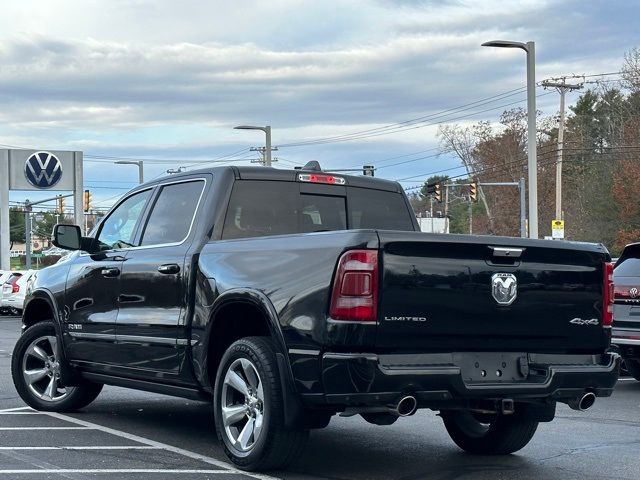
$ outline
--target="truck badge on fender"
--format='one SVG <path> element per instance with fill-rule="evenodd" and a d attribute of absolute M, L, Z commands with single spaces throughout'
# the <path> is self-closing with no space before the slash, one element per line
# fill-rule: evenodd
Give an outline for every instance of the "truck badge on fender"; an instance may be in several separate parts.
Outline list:
<path fill-rule="evenodd" d="M 513 274 L 501 273 L 497 273 L 491 276 L 492 295 L 498 304 L 503 305 L 511 305 L 515 300 L 517 296 L 517 279 Z"/>

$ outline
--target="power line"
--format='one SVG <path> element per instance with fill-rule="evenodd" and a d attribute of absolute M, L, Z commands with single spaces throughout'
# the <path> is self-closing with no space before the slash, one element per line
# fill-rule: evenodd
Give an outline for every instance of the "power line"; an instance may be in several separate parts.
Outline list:
<path fill-rule="evenodd" d="M 424 116 L 388 125 L 346 134 L 286 144 L 279 145 L 279 147 L 290 147 L 312 145 L 324 143 L 331 143 L 345 141 L 382 135 L 410 129 L 405 127 L 410 126 L 440 117 L 450 115 L 473 108 L 495 102 L 524 92 L 525 88 L 521 87 L 516 89 L 459 106 Z M 419 125 L 420 128 L 429 125 Z M 392 129 L 392 131 L 385 131 Z"/>

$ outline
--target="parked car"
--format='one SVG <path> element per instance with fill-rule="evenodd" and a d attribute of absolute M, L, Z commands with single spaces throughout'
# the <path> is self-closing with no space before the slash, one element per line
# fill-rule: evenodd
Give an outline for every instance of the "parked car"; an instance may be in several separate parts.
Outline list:
<path fill-rule="evenodd" d="M 624 360 L 624 367 L 631 376 L 640 382 L 640 242 L 625 247 L 614 269 L 615 292 L 614 321 L 612 333 L 612 342 L 620 352 Z"/>
<path fill-rule="evenodd" d="M 299 171 L 254 167 L 224 167 L 179 174 L 147 183 L 127 193 L 108 214 L 93 237 L 81 237 L 78 226 L 56 225 L 53 244 L 81 253 L 39 272 L 25 303 L 22 334 L 13 351 L 12 374 L 17 391 L 27 404 L 38 410 L 66 411 L 83 408 L 96 398 L 104 383 L 203 400 L 212 404 L 215 427 L 228 458 L 240 468 L 253 471 L 282 468 L 302 452 L 310 428 L 325 428 L 334 414 L 359 415 L 375 425 L 388 425 L 423 408 L 439 411 L 450 437 L 465 451 L 480 454 L 506 454 L 519 450 L 532 439 L 539 422 L 552 421 L 558 401 L 586 411 L 598 397 L 610 397 L 617 380 L 620 356 L 609 352 L 612 315 L 612 269 L 608 252 L 602 245 L 512 238 L 421 233 L 404 191 L 398 183 L 375 178 L 337 175 L 321 171 L 316 163 Z M 46 358 L 33 353 L 36 346 L 46 353 Z"/>
<path fill-rule="evenodd" d="M 32 269 L 28 271 L 13 272 L 2 286 L 2 296 L 0 299 L 0 307 L 6 312 L 12 315 L 21 315 L 23 310 L 23 306 L 28 285 L 28 283 L 35 273 Z"/>
<path fill-rule="evenodd" d="M 10 271 L 5 274 L 4 278 L 0 284 L 0 314 L 7 315 L 11 313 L 9 308 L 3 306 L 3 299 L 5 295 L 5 290 L 8 296 L 12 291 L 13 286 L 22 275 L 22 272 L 18 271 Z M 5 285 L 8 287 L 5 289 Z"/>

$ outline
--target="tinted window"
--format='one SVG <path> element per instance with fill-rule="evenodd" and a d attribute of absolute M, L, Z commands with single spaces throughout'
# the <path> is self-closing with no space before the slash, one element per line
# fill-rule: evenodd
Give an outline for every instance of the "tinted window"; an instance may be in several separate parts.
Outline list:
<path fill-rule="evenodd" d="M 223 231 L 223 238 L 241 238 L 296 233 L 298 229 L 297 220 L 297 213 L 298 191 L 290 186 L 298 186 L 287 182 L 240 181 L 235 183 L 226 216 Z"/>
<path fill-rule="evenodd" d="M 124 248 L 133 246 L 135 227 L 152 190 L 147 190 L 132 195 L 119 205 L 106 219 L 102 224 L 100 228 L 100 232 L 97 239 L 97 246 L 98 250 L 109 250 L 117 248 Z"/>
<path fill-rule="evenodd" d="M 299 226 L 298 232 L 315 232 L 320 231 L 343 230 L 347 228 L 345 197 L 301 194 L 299 200 L 299 212 L 298 216 Z"/>
<path fill-rule="evenodd" d="M 640 276 L 640 259 L 636 258 L 627 257 L 627 258 L 616 264 L 614 272 L 616 276 Z"/>
<path fill-rule="evenodd" d="M 397 193 L 359 188 L 349 188 L 349 200 L 350 224 L 349 228 L 354 229 L 382 229 L 414 231 L 414 226 L 412 220 L 413 213 L 408 208 L 403 196 Z"/>
<path fill-rule="evenodd" d="M 223 239 L 239 238 L 360 228 L 392 229 L 414 231 L 411 214 L 401 194 L 389 192 L 356 188 L 347 188 L 347 202 L 343 196 L 310 194 L 300 193 L 300 184 L 292 182 L 258 181 L 237 181 L 234 186 L 226 217 L 222 235 Z M 347 215 L 347 203 L 349 207 L 349 219 Z"/>
<path fill-rule="evenodd" d="M 187 237 L 204 184 L 203 180 L 169 185 L 163 187 L 153 207 L 143 234 L 141 245 L 151 245 L 181 242 Z"/>

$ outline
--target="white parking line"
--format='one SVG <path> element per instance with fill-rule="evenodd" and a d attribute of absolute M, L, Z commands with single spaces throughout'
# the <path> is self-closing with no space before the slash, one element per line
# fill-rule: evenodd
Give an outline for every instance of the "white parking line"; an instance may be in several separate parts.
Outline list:
<path fill-rule="evenodd" d="M 160 449 L 160 447 L 146 446 L 35 446 L 37 447 L 29 446 L 25 446 L 23 447 L 0 447 L 0 450 L 9 450 L 13 451 L 22 450 L 149 450 Z"/>
<path fill-rule="evenodd" d="M 0 410 L 0 414 L 6 413 L 9 412 L 14 412 L 18 411 L 31 410 L 33 411 L 33 409 L 31 409 L 31 407 L 26 406 L 28 407 L 18 407 L 3 409 Z"/>
<path fill-rule="evenodd" d="M 110 473 L 177 473 L 196 474 L 200 473 L 205 474 L 244 474 L 245 472 L 238 471 L 220 470 L 176 469 L 13 469 L 11 470 L 0 470 L 0 474 L 57 474 L 80 473 L 89 473 L 93 474 Z"/>
<path fill-rule="evenodd" d="M 241 471 L 231 464 L 211 457 L 143 437 L 75 418 L 67 415 L 53 412 L 42 412 L 48 416 L 103 432 L 145 445 L 155 447 L 222 468 L 228 470 L 219 471 L 216 473 L 236 474 L 240 474 L 261 480 L 281 480 L 276 477 L 250 472 Z M 194 470 L 193 473 L 205 473 L 205 470 Z M 168 472 L 171 473 L 171 470 L 158 470 L 157 473 Z M 70 473 L 84 473 L 86 472 L 70 471 Z M 144 470 L 144 472 L 155 473 L 155 471 Z M 117 470 L 116 473 L 124 471 Z M 0 473 L 4 473 L 1 469 Z M 46 471 L 42 470 L 43 474 Z"/>
<path fill-rule="evenodd" d="M 0 411 L 0 415 L 44 415 L 43 413 L 32 411 Z"/>
<path fill-rule="evenodd" d="M 92 428 L 82 427 L 54 426 L 49 427 L 0 427 L 0 431 L 17 431 L 30 430 L 28 431 L 35 430 L 92 430 Z"/>

